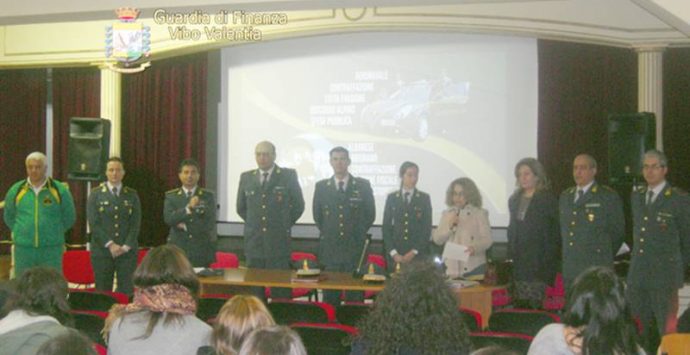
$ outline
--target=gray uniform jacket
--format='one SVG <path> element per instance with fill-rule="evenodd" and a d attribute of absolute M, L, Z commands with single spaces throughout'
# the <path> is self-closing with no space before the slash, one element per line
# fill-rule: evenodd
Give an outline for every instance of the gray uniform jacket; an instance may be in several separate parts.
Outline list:
<path fill-rule="evenodd" d="M 91 234 L 91 245 L 98 248 L 104 248 L 107 243 L 111 241 L 122 246 L 126 245 L 136 252 L 138 245 L 138 236 L 140 231 L 141 219 L 141 207 L 139 197 L 137 193 L 134 189 L 124 186 L 116 197 L 110 190 L 104 182 L 92 190 L 88 198 L 87 205 L 87 218 L 89 223 Z"/>
<path fill-rule="evenodd" d="M 683 191 L 667 184 L 650 205 L 646 205 L 647 188 L 643 188 L 637 191 L 633 191 L 631 198 L 631 205 L 633 221 L 633 248 L 631 258 L 631 263 L 628 273 L 628 287 L 656 289 L 682 288 L 684 272 L 690 257 L 690 205 L 688 195 Z"/>
<path fill-rule="evenodd" d="M 236 206 L 238 214 L 245 220 L 244 230 L 244 252 L 248 257 L 259 258 L 289 257 L 291 250 L 291 228 L 304 211 L 304 201 L 296 170 L 275 166 L 271 175 L 265 185 L 262 187 L 260 170 L 256 169 L 242 173 L 238 189 Z"/>
<path fill-rule="evenodd" d="M 193 194 L 201 199 L 199 205 L 187 213 L 186 207 L 190 199 L 185 194 L 183 188 L 177 188 L 166 192 L 164 206 L 164 219 L 166 224 L 170 226 L 168 242 L 178 246 L 184 250 L 193 266 L 200 267 L 207 266 L 215 260 L 215 253 L 217 237 L 216 220 L 216 212 L 217 208 L 213 192 L 198 186 Z M 185 227 L 180 227 L 181 222 Z"/>
<path fill-rule="evenodd" d="M 623 243 L 625 230 L 625 224 L 621 199 L 613 189 L 595 182 L 584 195 L 574 202 L 577 191 L 576 187 L 567 188 L 561 195 L 559 202 L 563 265 L 563 277 L 566 286 L 571 282 L 583 271 L 592 266 L 602 266 L 613 267 L 613 261 L 617 251 Z"/>
<path fill-rule="evenodd" d="M 375 218 L 375 204 L 371 187 L 368 180 L 350 175 L 345 192 L 338 192 L 334 178 L 325 179 L 320 181 L 316 184 L 313 202 L 313 214 L 314 220 L 320 232 L 319 261 L 325 265 L 334 264 L 349 264 L 355 267 L 363 246 L 366 234 L 373 223 Z"/>

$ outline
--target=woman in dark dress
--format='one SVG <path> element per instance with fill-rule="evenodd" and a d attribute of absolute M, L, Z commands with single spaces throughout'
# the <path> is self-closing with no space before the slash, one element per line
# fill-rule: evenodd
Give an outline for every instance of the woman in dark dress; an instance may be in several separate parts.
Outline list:
<path fill-rule="evenodd" d="M 510 220 L 508 228 L 508 235 L 509 253 L 513 261 L 513 296 L 515 306 L 522 308 L 541 308 L 546 286 L 552 284 L 560 264 L 560 241 L 558 215 L 558 202 L 549 189 L 549 184 L 542 164 L 534 158 L 524 158 L 518 162 L 515 168 L 515 174 L 517 181 L 517 188 L 509 200 Z"/>

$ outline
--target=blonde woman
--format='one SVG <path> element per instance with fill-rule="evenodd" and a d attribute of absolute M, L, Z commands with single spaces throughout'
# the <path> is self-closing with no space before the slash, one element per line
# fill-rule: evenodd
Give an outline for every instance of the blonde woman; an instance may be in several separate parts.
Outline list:
<path fill-rule="evenodd" d="M 453 181 L 448 188 L 446 194 L 446 204 L 449 208 L 444 211 L 438 226 L 434 231 L 432 237 L 435 244 L 442 245 L 449 241 L 466 247 L 469 257 L 467 261 L 446 260 L 447 274 L 452 277 L 457 277 L 469 273 L 486 264 L 486 251 L 492 244 L 491 232 L 488 217 L 488 211 L 482 208 L 482 200 L 476 184 L 469 178 L 463 177 Z"/>
<path fill-rule="evenodd" d="M 224 304 L 218 314 L 214 328 L 211 342 L 215 349 L 208 347 L 204 347 L 200 348 L 197 354 L 202 355 L 209 355 L 213 354 L 222 355 L 234 355 L 238 353 L 245 339 L 253 330 L 274 325 L 275 325 L 274 319 L 261 300 L 254 296 L 246 295 L 236 295 Z"/>

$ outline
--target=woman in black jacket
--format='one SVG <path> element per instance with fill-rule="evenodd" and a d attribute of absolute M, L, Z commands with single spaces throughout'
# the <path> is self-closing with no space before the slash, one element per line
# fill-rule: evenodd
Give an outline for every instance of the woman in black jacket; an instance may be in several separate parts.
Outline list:
<path fill-rule="evenodd" d="M 518 162 L 515 168 L 515 174 L 517 181 L 517 188 L 509 200 L 510 220 L 508 232 L 509 253 L 513 261 L 513 292 L 514 304 L 521 308 L 541 308 L 544 297 L 546 285 L 552 284 L 560 265 L 560 241 L 558 215 L 558 204 L 556 199 L 549 190 L 549 184 L 542 164 L 534 158 L 524 158 Z"/>

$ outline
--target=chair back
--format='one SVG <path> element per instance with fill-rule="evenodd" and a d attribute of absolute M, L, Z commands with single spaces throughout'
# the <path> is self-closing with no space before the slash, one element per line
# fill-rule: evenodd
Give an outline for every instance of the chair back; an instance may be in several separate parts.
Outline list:
<path fill-rule="evenodd" d="M 503 332 L 516 333 L 534 336 L 538 333 L 540 329 L 549 324 L 560 322 L 560 317 L 554 314 L 545 311 L 522 309 L 507 309 L 497 311 L 492 313 L 489 319 L 489 330 L 496 332 Z"/>
<path fill-rule="evenodd" d="M 71 311 L 74 322 L 74 327 L 83 333 L 96 344 L 105 345 L 104 339 L 101 334 L 101 330 L 104 328 L 105 320 L 103 316 L 92 313 L 94 312 Z"/>
<path fill-rule="evenodd" d="M 336 307 L 336 318 L 338 323 L 349 326 L 355 327 L 358 322 L 368 315 L 371 310 L 372 306 L 368 304 L 362 303 L 345 303 Z"/>
<path fill-rule="evenodd" d="M 63 253 L 63 260 L 62 269 L 65 279 L 70 283 L 77 284 L 81 286 L 87 287 L 95 283 L 95 278 L 93 268 L 91 262 L 89 250 L 68 250 Z"/>
<path fill-rule="evenodd" d="M 208 322 L 213 319 L 216 318 L 220 310 L 223 306 L 228 300 L 228 298 L 222 297 L 216 297 L 202 296 L 198 302 L 196 316 L 203 321 Z"/>
<path fill-rule="evenodd" d="M 81 311 L 90 311 L 109 312 L 112 306 L 119 303 L 117 298 L 111 294 L 95 291 L 81 291 L 73 290 L 69 292 L 68 298 L 68 302 L 72 310 Z"/>
<path fill-rule="evenodd" d="M 351 353 L 351 340 L 353 336 L 357 334 L 356 328 L 339 324 L 301 323 L 295 323 L 290 325 L 300 336 L 308 354 L 330 354 L 337 355 L 341 354 L 345 355 Z"/>
<path fill-rule="evenodd" d="M 465 325 L 470 332 L 477 332 L 482 330 L 482 317 L 480 313 L 474 310 L 468 308 L 458 307 L 459 311 Z"/>
<path fill-rule="evenodd" d="M 288 300 L 274 300 L 267 304 L 267 307 L 277 324 L 288 325 L 301 322 L 314 323 L 331 323 L 335 322 L 335 308 L 330 304 L 319 302 L 296 301 Z"/>
<path fill-rule="evenodd" d="M 216 260 L 214 263 L 210 264 L 210 268 L 214 269 L 237 268 L 239 267 L 239 260 L 236 254 L 229 252 L 216 252 L 215 257 L 216 255 Z"/>

